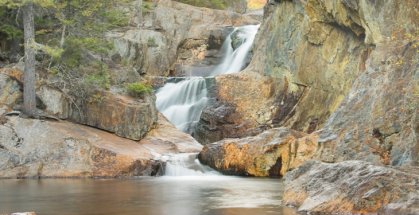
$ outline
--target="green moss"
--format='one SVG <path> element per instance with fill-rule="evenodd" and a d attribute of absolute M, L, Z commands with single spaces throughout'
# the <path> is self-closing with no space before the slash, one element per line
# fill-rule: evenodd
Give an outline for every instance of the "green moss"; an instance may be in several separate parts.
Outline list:
<path fill-rule="evenodd" d="M 129 94 L 130 95 L 134 97 L 142 97 L 147 94 L 150 94 L 152 91 L 152 87 L 146 84 L 137 82 L 138 83 L 132 83 L 127 85 L 126 88 Z"/>
<path fill-rule="evenodd" d="M 151 37 L 149 38 L 148 39 L 147 43 L 148 47 L 158 47 L 158 45 L 155 40 L 155 39 Z"/>

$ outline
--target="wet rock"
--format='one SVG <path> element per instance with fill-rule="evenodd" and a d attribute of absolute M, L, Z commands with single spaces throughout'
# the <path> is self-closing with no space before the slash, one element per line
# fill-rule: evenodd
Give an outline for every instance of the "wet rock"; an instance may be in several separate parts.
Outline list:
<path fill-rule="evenodd" d="M 308 136 L 304 133 L 285 128 L 275 128 L 264 132 L 254 137 L 250 137 L 239 139 L 227 139 L 217 142 L 205 145 L 199 156 L 199 160 L 203 163 L 225 174 L 233 175 L 254 176 L 266 176 L 277 177 L 282 176 L 288 171 L 297 167 L 310 158 L 316 152 L 316 135 Z"/>
<path fill-rule="evenodd" d="M 255 135 L 268 128 L 272 125 L 272 116 L 274 113 L 271 108 L 270 102 L 273 98 L 274 86 L 271 78 L 262 76 L 258 74 L 249 72 L 229 75 L 222 75 L 216 77 L 213 91 L 215 92 L 214 98 L 215 102 L 205 109 L 202 114 L 194 136 L 203 144 L 216 141 L 226 138 L 238 138 L 251 135 Z"/>
<path fill-rule="evenodd" d="M 301 166 L 297 169 L 286 174 L 285 181 L 284 203 L 297 207 L 300 212 L 306 212 L 316 214 L 419 214 L 419 188 L 418 183 L 419 177 L 417 167 L 411 167 L 399 168 L 379 166 L 363 161 L 348 161 L 332 164 L 315 161 L 310 161 Z"/>
<path fill-rule="evenodd" d="M 199 152 L 202 147 L 192 137 L 177 130 L 161 117 L 159 126 L 140 142 L 122 138 L 108 132 L 84 126 L 62 121 L 61 122 L 25 119 L 17 117 L 8 117 L 8 122 L 0 126 L 0 178 L 54 177 L 121 177 L 161 175 L 165 164 L 161 159 L 165 154 Z M 173 139 L 168 139 L 167 134 L 172 135 Z"/>
<path fill-rule="evenodd" d="M 237 31 L 236 31 L 231 35 L 231 39 L 232 39 L 231 45 L 233 48 L 233 50 L 235 50 L 241 45 L 245 42 L 245 39 L 244 39 L 242 34 L 244 33 L 239 30 Z"/>

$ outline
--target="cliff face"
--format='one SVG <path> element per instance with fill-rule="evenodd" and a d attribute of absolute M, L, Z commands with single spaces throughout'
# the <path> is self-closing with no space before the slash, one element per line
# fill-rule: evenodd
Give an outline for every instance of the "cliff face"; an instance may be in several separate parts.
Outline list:
<path fill-rule="evenodd" d="M 269 2 L 265 12 L 265 19 L 257 36 L 252 63 L 243 73 L 217 78 L 219 102 L 235 109 L 225 116 L 236 119 L 227 126 L 249 125 L 241 134 L 232 137 L 247 136 L 258 127 L 264 129 L 274 126 L 283 126 L 310 133 L 321 128 L 320 137 L 321 149 L 317 157 L 323 160 L 334 161 L 356 158 L 382 163 L 404 164 L 416 162 L 418 153 L 416 136 L 417 128 L 416 116 L 417 112 L 417 65 L 418 61 L 417 46 L 417 33 L 418 21 L 416 1 L 405 1 L 398 3 L 391 1 L 362 1 L 350 0 L 328 1 L 317 0 L 301 1 L 291 1 Z M 235 88 L 238 79 L 242 80 L 246 78 L 264 86 L 270 92 L 254 95 L 245 88 L 236 93 L 226 93 L 225 88 Z M 201 133 L 211 136 L 217 129 L 205 129 L 207 122 L 201 119 Z M 217 126 L 220 131 L 228 125 L 220 121 Z M 222 138 L 230 136 L 226 134 Z"/>
<path fill-rule="evenodd" d="M 368 213 L 391 214 L 416 214 L 418 194 L 415 184 L 419 177 L 414 173 L 419 163 L 418 120 L 418 74 L 419 18 L 417 9 L 419 5 L 418 1 L 328 0 L 295 0 L 291 1 L 270 1 L 265 9 L 265 18 L 257 37 L 252 62 L 243 73 L 216 78 L 218 103 L 205 110 L 200 122 L 199 137 L 210 136 L 231 127 L 236 133 L 225 132 L 219 138 L 248 136 L 272 127 L 283 126 L 312 134 L 301 134 L 313 141 L 299 143 L 298 163 L 284 171 L 293 170 L 286 175 L 284 201 L 304 212 L 349 214 Z M 206 145 L 200 155 L 201 159 L 213 167 L 229 173 L 234 170 L 239 174 L 252 174 L 257 160 L 272 158 L 271 154 L 260 150 L 255 152 L 246 148 L 272 146 L 269 138 L 263 142 L 257 140 L 276 129 L 272 129 L 257 136 L 239 139 L 225 140 Z M 279 164 L 268 162 L 257 170 L 271 169 L 275 166 L 285 167 L 290 163 L 286 156 L 291 157 L 292 146 L 287 154 L 276 154 Z M 251 162 L 237 162 L 237 156 Z M 302 161 L 315 160 L 301 166 Z M 224 107 L 224 114 L 216 113 Z M 213 114 L 215 120 L 208 121 Z M 277 139 L 274 144 L 282 144 Z M 276 174 L 283 174 L 276 169 Z"/>

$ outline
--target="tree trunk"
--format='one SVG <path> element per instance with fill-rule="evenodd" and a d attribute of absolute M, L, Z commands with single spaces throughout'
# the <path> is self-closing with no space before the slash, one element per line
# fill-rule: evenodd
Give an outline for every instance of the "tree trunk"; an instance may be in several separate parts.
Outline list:
<path fill-rule="evenodd" d="M 23 95 L 24 99 L 24 103 L 23 112 L 30 117 L 34 117 L 36 110 L 36 103 L 35 84 L 36 80 L 35 71 L 35 52 L 34 45 L 35 39 L 34 20 L 33 7 L 33 3 L 29 1 L 22 8 L 23 15 L 24 33 L 25 62 L 24 75 L 24 91 Z"/>

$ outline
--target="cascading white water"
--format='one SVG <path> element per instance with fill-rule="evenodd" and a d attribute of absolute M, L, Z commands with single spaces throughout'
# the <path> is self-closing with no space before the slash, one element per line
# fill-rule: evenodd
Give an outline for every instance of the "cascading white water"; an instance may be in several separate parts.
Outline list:
<path fill-rule="evenodd" d="M 182 81 L 175 83 L 168 83 L 158 90 L 156 104 L 159 111 L 171 122 L 179 129 L 185 132 L 192 133 L 208 100 L 206 80 L 202 77 L 189 77 Z M 259 27 L 259 25 L 249 25 L 235 28 L 229 36 L 225 40 L 221 50 L 223 57 L 221 64 L 217 65 L 213 71 L 209 75 L 213 76 L 221 74 L 226 74 L 235 73 L 241 71 L 246 64 L 247 58 Z M 165 174 L 167 176 L 192 176 L 214 174 L 218 173 L 200 164 L 195 154 L 178 154 L 169 156 L 167 160 Z"/>
<path fill-rule="evenodd" d="M 199 120 L 202 111 L 208 101 L 207 94 L 207 88 L 205 79 L 201 77 L 190 77 L 177 83 L 168 83 L 163 87 L 159 89 L 156 95 L 157 97 L 156 105 L 158 110 L 171 122 L 179 129 L 188 133 L 192 133 L 196 124 Z M 242 70 L 246 63 L 246 59 L 248 55 L 256 35 L 259 25 L 249 25 L 235 28 L 230 35 L 229 34 L 223 44 L 221 51 L 224 57 L 221 62 L 210 74 L 211 75 L 228 74 L 238 72 Z M 236 44 L 235 50 L 233 47 L 233 40 L 235 40 Z"/>
<path fill-rule="evenodd" d="M 232 32 L 226 39 L 223 44 L 221 51 L 225 53 L 221 63 L 211 72 L 211 75 L 228 74 L 235 73 L 241 71 L 246 65 L 246 59 L 252 46 L 257 32 L 259 28 L 259 25 L 247 25 L 249 26 L 236 27 Z M 234 41 L 232 40 L 240 40 L 236 42 L 240 44 L 240 45 L 234 49 L 233 45 Z"/>
<path fill-rule="evenodd" d="M 157 96 L 156 105 L 162 114 L 179 129 L 185 132 L 191 133 L 199 119 L 201 113 L 208 100 L 206 82 L 204 78 L 200 77 L 193 77 L 177 83 L 168 83 L 159 90 L 156 95 Z"/>
<path fill-rule="evenodd" d="M 212 175 L 219 175 L 219 173 L 206 166 L 202 165 L 197 158 L 197 154 L 195 153 L 182 153 L 184 154 L 169 155 L 168 160 L 166 164 L 165 171 L 165 175 L 168 176 L 191 176 Z"/>

